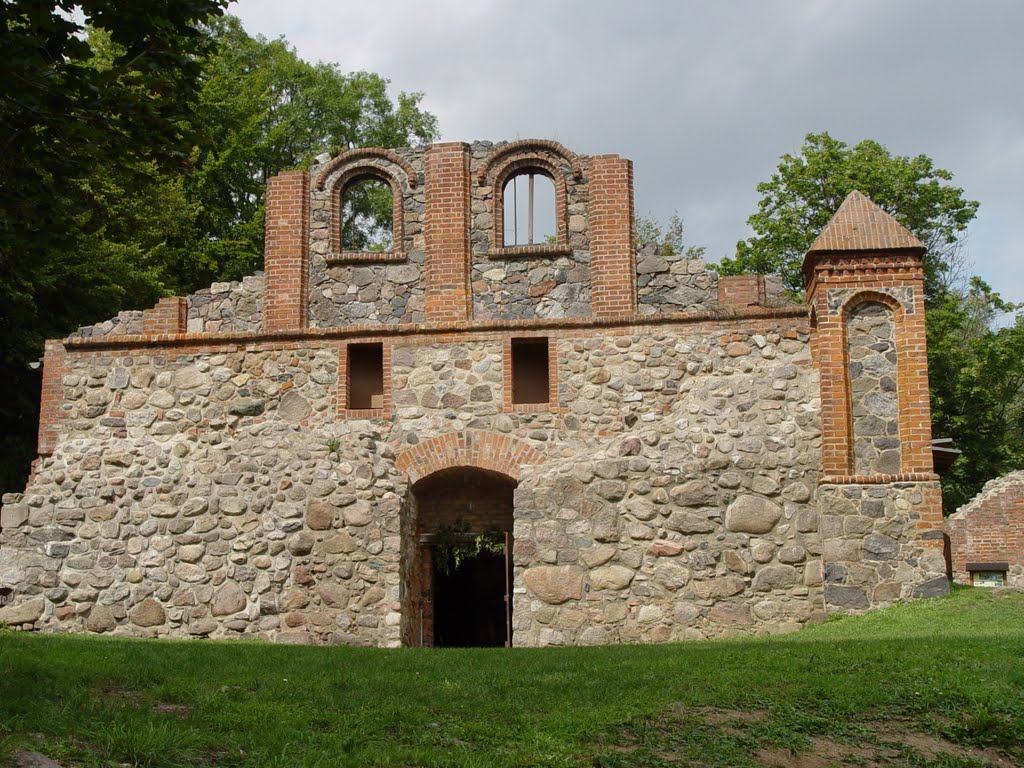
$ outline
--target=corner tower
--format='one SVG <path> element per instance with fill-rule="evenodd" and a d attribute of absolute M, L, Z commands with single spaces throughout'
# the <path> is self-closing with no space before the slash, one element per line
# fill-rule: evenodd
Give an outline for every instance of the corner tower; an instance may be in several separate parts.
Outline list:
<path fill-rule="evenodd" d="M 826 611 L 864 610 L 903 597 L 940 594 L 947 590 L 942 553 L 941 490 L 933 470 L 930 449 L 930 417 L 924 313 L 923 245 L 909 231 L 858 191 L 850 194 L 807 252 L 803 266 L 812 326 L 815 334 L 814 353 L 820 376 L 822 435 L 822 478 L 818 494 L 823 554 Z"/>

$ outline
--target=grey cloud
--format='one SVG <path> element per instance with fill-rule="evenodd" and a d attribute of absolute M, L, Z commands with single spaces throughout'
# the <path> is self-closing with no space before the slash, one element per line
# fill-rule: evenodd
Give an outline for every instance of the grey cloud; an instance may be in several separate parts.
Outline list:
<path fill-rule="evenodd" d="M 851 143 L 872 137 L 900 154 L 928 154 L 983 206 L 970 242 L 977 270 L 1013 300 L 1024 300 L 1024 271 L 1014 268 L 1024 236 L 1024 190 L 1024 102 L 1020 81 L 1024 58 L 1018 38 L 1024 23 L 1024 5 L 1014 0 L 968 3 L 951 0 L 756 3 L 664 1 L 626 4 L 617 0 L 535 0 L 472 2 L 457 0 L 386 1 L 341 9 L 326 0 L 242 0 L 233 7 L 250 32 L 286 36 L 304 58 L 337 61 L 343 68 L 375 71 L 391 79 L 395 90 L 423 90 L 426 107 L 438 116 L 445 139 L 552 137 L 583 153 L 615 152 L 635 160 L 637 208 L 665 219 L 675 209 L 685 218 L 689 240 L 707 245 L 713 258 L 730 254 L 757 202 L 756 184 L 769 176 L 781 154 L 798 150 L 805 133 L 824 130 Z"/>

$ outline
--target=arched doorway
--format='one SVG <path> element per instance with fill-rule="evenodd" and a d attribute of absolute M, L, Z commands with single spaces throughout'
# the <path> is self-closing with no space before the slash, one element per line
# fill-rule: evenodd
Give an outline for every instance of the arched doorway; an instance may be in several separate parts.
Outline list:
<path fill-rule="evenodd" d="M 511 646 L 511 610 L 513 495 L 517 481 L 497 472 L 471 467 L 452 467 L 429 474 L 414 484 L 413 491 L 416 508 L 415 545 L 410 592 L 413 624 L 410 643 L 416 645 L 446 647 Z"/>

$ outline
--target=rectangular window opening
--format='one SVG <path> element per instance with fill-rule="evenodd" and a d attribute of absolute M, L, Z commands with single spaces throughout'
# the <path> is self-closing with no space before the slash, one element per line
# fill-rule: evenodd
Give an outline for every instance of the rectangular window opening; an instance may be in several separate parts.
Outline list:
<path fill-rule="evenodd" d="M 549 346 L 547 338 L 511 339 L 512 363 L 512 403 L 517 404 L 539 404 L 548 403 L 550 399 L 549 382 Z"/>
<path fill-rule="evenodd" d="M 977 587 L 1005 587 L 1007 582 L 1006 575 L 1009 569 L 1009 564 L 1004 562 L 993 562 L 977 563 L 967 562 L 966 567 L 969 573 L 971 585 Z"/>
<path fill-rule="evenodd" d="M 353 410 L 380 409 L 384 407 L 383 345 L 380 343 L 348 344 L 348 364 L 347 368 L 348 380 L 348 408 Z"/>

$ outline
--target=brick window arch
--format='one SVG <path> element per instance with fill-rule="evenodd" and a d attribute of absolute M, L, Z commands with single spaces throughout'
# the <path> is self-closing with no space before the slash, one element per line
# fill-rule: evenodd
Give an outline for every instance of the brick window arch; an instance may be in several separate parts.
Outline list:
<path fill-rule="evenodd" d="M 487 253 L 490 258 L 505 258 L 525 256 L 550 256 L 569 255 L 572 251 L 568 235 L 567 177 L 579 180 L 583 177 L 579 158 L 556 142 L 537 140 L 525 140 L 498 147 L 483 163 L 478 174 L 478 184 L 491 184 L 492 218 L 491 246 Z M 507 244 L 505 236 L 508 224 L 505 220 L 506 196 L 511 179 L 530 175 L 547 177 L 554 187 L 554 223 L 553 242 Z"/>
<path fill-rule="evenodd" d="M 415 189 L 420 183 L 418 175 L 410 163 L 396 151 L 384 148 L 355 148 L 340 153 L 323 165 L 315 177 L 315 189 L 329 193 L 329 252 L 326 258 L 328 265 L 350 263 L 404 261 L 407 256 L 405 249 L 404 203 L 406 191 Z M 392 195 L 392 249 L 385 251 L 369 251 L 347 250 L 343 247 L 342 238 L 344 196 L 346 189 L 368 179 L 380 180 L 390 186 Z"/>
<path fill-rule="evenodd" d="M 396 177 L 377 165 L 359 163 L 348 168 L 334 180 L 330 190 L 330 253 L 327 258 L 328 264 L 363 262 L 404 261 L 406 257 L 403 247 L 404 228 L 403 205 L 403 190 Z M 347 223 L 344 219 L 346 194 L 353 191 L 359 185 L 367 181 L 381 181 L 390 188 L 392 200 L 392 219 L 391 248 L 384 250 L 346 250 L 343 238 L 343 230 Z"/>

